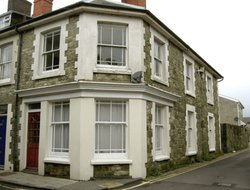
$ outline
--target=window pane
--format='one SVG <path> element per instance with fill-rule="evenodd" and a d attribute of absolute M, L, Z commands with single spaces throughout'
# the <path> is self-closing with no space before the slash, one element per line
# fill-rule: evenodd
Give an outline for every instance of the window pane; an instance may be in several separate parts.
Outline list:
<path fill-rule="evenodd" d="M 123 42 L 123 37 L 124 33 L 123 32 L 123 28 L 118 26 L 116 27 L 114 27 L 113 30 L 113 44 L 116 45 L 124 45 Z"/>
<path fill-rule="evenodd" d="M 155 41 L 154 44 L 154 56 L 155 58 L 159 58 L 160 57 L 159 52 L 159 45 L 157 41 Z"/>
<path fill-rule="evenodd" d="M 3 58 L 2 59 L 3 63 L 11 62 L 12 58 L 12 45 L 10 45 L 8 46 L 3 48 L 3 56 L 2 54 Z"/>
<path fill-rule="evenodd" d="M 110 126 L 108 125 L 99 125 L 99 152 L 101 153 L 105 153 L 110 152 Z"/>
<path fill-rule="evenodd" d="M 101 47 L 101 56 L 102 64 L 106 64 L 111 65 L 111 60 L 112 62 L 111 55 L 111 47 Z"/>
<path fill-rule="evenodd" d="M 98 43 L 101 43 L 101 37 L 102 25 L 99 24 L 98 27 Z"/>
<path fill-rule="evenodd" d="M 155 131 L 155 137 L 156 151 L 161 151 L 162 149 L 162 127 L 157 125 L 156 124 Z"/>
<path fill-rule="evenodd" d="M 63 105 L 63 116 L 62 120 L 65 121 L 69 121 L 69 103 L 68 105 L 67 103 Z"/>
<path fill-rule="evenodd" d="M 124 53 L 123 48 L 112 48 L 112 57 L 113 55 L 112 59 L 112 63 L 113 61 L 112 65 L 117 65 L 121 66 L 124 64 L 122 64 L 124 61 L 124 56 L 126 56 L 122 53 Z"/>
<path fill-rule="evenodd" d="M 60 32 L 59 31 L 55 33 L 54 36 L 54 41 L 53 48 L 54 50 L 59 49 L 60 45 Z"/>
<path fill-rule="evenodd" d="M 100 120 L 98 121 L 110 121 L 110 104 L 100 104 L 100 110 L 99 114 L 100 112 L 99 118 Z"/>
<path fill-rule="evenodd" d="M 112 125 L 111 128 L 111 148 L 113 153 L 121 153 L 122 151 L 122 147 L 123 137 L 122 133 L 123 133 L 122 127 L 123 129 L 122 125 Z"/>
<path fill-rule="evenodd" d="M 59 67 L 59 51 L 58 51 L 54 53 L 54 59 L 53 62 L 54 60 L 53 65 L 53 69 L 58 69 Z"/>
<path fill-rule="evenodd" d="M 52 53 L 49 53 L 45 55 L 45 66 L 44 71 L 51 70 L 52 68 L 52 56 L 53 58 Z"/>
<path fill-rule="evenodd" d="M 10 74 L 11 70 L 10 65 L 11 64 L 7 63 L 3 65 L 3 69 L 4 73 L 3 71 L 3 77 L 4 79 L 9 78 L 10 78 Z"/>
<path fill-rule="evenodd" d="M 123 121 L 122 117 L 123 117 L 122 113 L 123 115 L 122 104 L 112 104 L 112 121 L 117 121 L 121 122 Z"/>
<path fill-rule="evenodd" d="M 60 152 L 61 148 L 61 144 L 62 140 L 61 142 L 62 132 L 62 126 L 60 125 L 54 125 L 54 129 L 53 133 L 54 132 L 53 136 L 54 144 L 52 148 L 54 149 L 54 152 Z"/>
<path fill-rule="evenodd" d="M 112 44 L 111 41 L 112 37 L 111 39 L 112 31 L 111 26 L 109 25 L 102 25 L 102 42 L 100 43 L 105 44 Z"/>
<path fill-rule="evenodd" d="M 61 117 L 61 104 L 56 104 L 55 103 L 53 112 L 54 116 L 53 121 L 56 122 L 60 122 L 62 118 Z"/>
<path fill-rule="evenodd" d="M 63 127 L 63 152 L 68 152 L 69 146 L 69 125 L 68 124 L 64 124 Z"/>
<path fill-rule="evenodd" d="M 52 49 L 52 34 L 47 34 L 45 38 L 45 52 L 53 50 Z"/>

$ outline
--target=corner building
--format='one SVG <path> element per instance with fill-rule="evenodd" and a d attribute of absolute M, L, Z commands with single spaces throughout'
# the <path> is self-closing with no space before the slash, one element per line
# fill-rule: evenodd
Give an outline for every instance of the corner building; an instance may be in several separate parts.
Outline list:
<path fill-rule="evenodd" d="M 20 68 L 18 88 L 16 92 L 19 100 L 18 135 L 19 142 L 17 146 L 18 170 L 35 170 L 40 175 L 58 176 L 78 180 L 88 180 L 94 177 L 113 177 L 120 176 L 143 177 L 170 170 L 180 164 L 184 164 L 204 159 L 207 155 L 215 155 L 220 152 L 220 131 L 218 107 L 218 90 L 217 81 L 223 77 L 174 33 L 164 25 L 148 10 L 136 1 L 124 1 L 120 3 L 115 2 L 94 0 L 89 2 L 82 1 L 52 12 L 48 10 L 19 25 L 18 30 L 22 44 L 19 62 Z M 0 30 L 0 36 L 14 31 L 10 29 L 1 34 Z M 39 4 L 35 4 L 35 9 L 40 9 Z"/>

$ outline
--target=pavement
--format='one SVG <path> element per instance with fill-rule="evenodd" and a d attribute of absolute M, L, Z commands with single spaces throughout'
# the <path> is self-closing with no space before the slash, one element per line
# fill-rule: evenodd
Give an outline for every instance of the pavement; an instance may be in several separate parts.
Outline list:
<path fill-rule="evenodd" d="M 119 189 L 125 189 L 131 186 L 140 186 L 146 184 L 150 184 L 162 181 L 173 177 L 211 164 L 219 161 L 236 155 L 249 150 L 249 148 L 244 150 L 232 153 L 226 154 L 214 160 L 198 163 L 193 164 L 161 175 L 156 177 L 150 177 L 144 180 L 140 178 L 135 179 L 131 178 L 119 179 L 99 179 L 87 181 L 78 181 L 66 179 L 52 177 L 42 176 L 20 172 L 12 172 L 0 171 L 0 183 L 4 183 L 4 184 L 17 186 L 25 188 L 39 189 L 50 190 L 96 190 Z"/>

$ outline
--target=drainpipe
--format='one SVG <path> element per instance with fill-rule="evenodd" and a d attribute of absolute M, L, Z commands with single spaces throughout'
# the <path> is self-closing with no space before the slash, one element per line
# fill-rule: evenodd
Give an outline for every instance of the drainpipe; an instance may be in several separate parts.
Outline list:
<path fill-rule="evenodd" d="M 20 88 L 20 73 L 21 57 L 21 53 L 22 47 L 23 37 L 22 33 L 18 30 L 18 27 L 16 27 L 15 30 L 18 35 L 19 35 L 18 50 L 17 58 L 16 73 L 16 80 L 15 84 L 16 88 L 15 87 L 16 94 L 15 98 L 16 102 L 15 107 L 15 112 L 14 117 L 15 121 L 13 133 L 13 144 L 14 148 L 13 155 L 13 159 L 14 171 L 18 171 L 19 170 L 18 157 L 18 137 L 19 129 L 18 131 L 19 125 L 19 97 L 17 92 Z"/>

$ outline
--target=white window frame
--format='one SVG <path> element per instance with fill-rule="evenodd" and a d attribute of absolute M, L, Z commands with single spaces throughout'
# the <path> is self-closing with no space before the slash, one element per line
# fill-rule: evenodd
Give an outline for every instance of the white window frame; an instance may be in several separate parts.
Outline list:
<path fill-rule="evenodd" d="M 185 54 L 183 54 L 184 60 L 183 58 L 184 70 L 184 78 L 185 92 L 186 94 L 191 96 L 195 97 L 195 63 L 193 59 L 187 55 Z M 191 70 L 189 74 L 187 72 L 188 65 L 190 66 Z M 190 83 L 189 84 L 190 86 L 187 85 L 189 79 Z"/>
<path fill-rule="evenodd" d="M 197 124 L 196 111 L 194 106 L 187 104 L 186 107 L 186 119 L 185 117 L 186 123 L 186 154 L 187 156 L 196 155 L 197 153 L 198 148 L 197 141 Z M 192 118 L 189 117 L 191 112 L 192 116 Z"/>
<path fill-rule="evenodd" d="M 54 44 L 55 34 L 59 32 L 59 37 L 60 35 L 60 29 L 57 29 L 50 31 L 43 34 L 43 40 L 44 38 L 43 45 L 43 51 L 42 55 L 43 61 L 42 68 L 42 72 L 51 72 L 59 69 L 60 61 L 60 57 L 59 59 L 58 68 L 53 68 L 55 66 L 54 61 L 54 57 L 56 52 L 59 52 L 59 56 L 60 54 L 60 45 L 57 49 L 53 49 L 49 51 L 46 51 L 45 48 L 47 46 L 46 39 L 48 36 L 48 35 L 52 35 L 52 46 L 54 46 Z M 48 68 L 46 60 L 46 56 L 48 55 L 51 54 L 53 58 L 52 59 L 52 67 L 51 69 L 47 70 L 46 71 L 47 66 Z M 60 39 L 59 42 L 60 44 Z"/>
<path fill-rule="evenodd" d="M 101 150 L 96 149 L 97 146 L 98 148 L 98 145 L 96 145 L 96 138 L 95 141 L 95 147 L 94 159 L 97 160 L 114 160 L 118 159 L 122 160 L 124 159 L 128 159 L 128 102 L 125 100 L 103 100 L 99 99 L 101 100 L 96 100 L 96 110 L 95 129 L 95 139 L 97 135 L 96 132 L 99 123 L 100 124 L 106 124 L 108 125 L 115 124 L 113 125 L 118 124 L 124 125 L 125 129 L 125 145 L 124 143 L 125 148 L 124 152 L 118 153 L 111 153 L 113 152 L 107 153 L 97 153 Z M 120 121 L 122 122 L 116 121 L 115 122 L 109 121 L 98 121 L 100 116 L 100 112 L 99 108 L 100 108 L 98 104 L 103 102 L 107 102 L 105 104 L 109 102 L 111 107 L 112 103 L 119 103 L 125 106 L 125 111 L 126 117 L 122 119 L 125 119 L 125 121 Z M 111 119 L 112 111 L 110 108 L 110 121 Z M 110 146 L 111 144 L 111 138 L 110 140 Z M 98 140 L 97 140 L 98 142 L 100 141 Z M 111 151 L 111 146 L 110 149 Z"/>
<path fill-rule="evenodd" d="M 159 161 L 168 160 L 170 157 L 170 128 L 169 119 L 170 115 L 169 111 L 169 107 L 161 104 L 155 103 L 153 103 L 152 111 L 153 119 L 153 151 L 154 159 L 155 161 Z M 157 150 L 157 127 L 161 127 L 161 140 L 160 145 L 161 143 L 161 149 L 159 150 Z M 157 109 L 160 109 L 161 113 L 161 117 L 162 121 L 159 123 L 157 123 Z"/>
<path fill-rule="evenodd" d="M 168 47 L 169 43 L 167 39 L 159 33 L 153 28 L 151 28 L 151 34 L 152 32 L 151 39 L 151 47 L 152 45 L 151 55 L 152 59 L 151 64 L 151 68 L 152 72 L 151 75 L 151 79 L 165 85 L 169 86 L 169 70 L 168 72 L 169 63 L 168 58 L 169 54 Z M 156 60 L 161 62 L 161 74 L 159 75 L 157 75 L 156 71 L 156 67 L 155 62 Z M 160 46 L 160 57 L 155 57 L 156 53 L 155 44 L 156 41 Z"/>
<path fill-rule="evenodd" d="M 207 94 L 206 92 L 207 96 L 207 103 L 212 104 L 213 106 L 214 102 L 214 97 L 213 82 L 213 77 L 210 73 L 206 72 L 206 86 Z M 211 84 L 209 84 L 209 77 L 210 79 Z"/>
<path fill-rule="evenodd" d="M 70 121 L 66 121 L 56 122 L 53 121 L 54 113 L 54 105 L 57 104 L 65 105 L 69 105 L 69 112 L 70 110 L 70 102 L 68 101 L 59 101 L 51 103 L 51 112 L 48 112 L 51 114 L 50 118 L 49 133 L 49 157 L 62 158 L 69 158 L 69 149 L 70 145 L 68 148 L 68 151 L 64 152 L 57 152 L 53 151 L 53 130 L 55 126 L 53 125 L 59 125 L 68 124 L 69 128 L 69 132 L 70 134 Z M 70 116 L 70 111 L 69 113 L 69 118 Z M 68 138 L 71 136 L 69 134 L 69 137 Z"/>
<path fill-rule="evenodd" d="M 40 79 L 52 77 L 65 75 L 64 65 L 67 61 L 66 59 L 65 52 L 67 49 L 67 45 L 65 42 L 66 37 L 68 32 L 67 33 L 66 26 L 69 20 L 63 20 L 55 23 L 49 24 L 45 26 L 41 27 L 38 27 L 34 30 L 35 38 L 33 45 L 35 49 L 32 56 L 33 56 L 34 62 L 32 66 L 33 73 L 32 80 Z M 56 30 L 60 30 L 60 44 L 59 65 L 59 69 L 57 69 L 46 71 L 43 70 L 44 64 L 43 54 L 44 40 L 44 34 L 48 33 Z"/>
<path fill-rule="evenodd" d="M 7 78 L 3 78 L 1 79 L 0 77 L 0 84 L 3 83 L 9 83 L 11 81 L 12 71 L 13 55 L 13 45 L 12 43 L 8 43 L 6 44 L 0 45 L 0 74 L 2 73 L 3 75 L 4 71 L 4 70 L 1 69 L 3 65 L 4 68 L 4 65 L 8 64 L 9 66 L 10 74 L 9 72 L 9 77 Z M 7 62 L 3 62 L 2 56 L 3 50 L 5 48 L 6 48 L 9 47 L 11 48 L 11 60 L 10 60 Z"/>
<path fill-rule="evenodd" d="M 208 139 L 209 151 L 211 152 L 216 150 L 216 140 L 215 125 L 215 119 L 214 114 L 210 113 L 209 112 L 207 117 L 208 123 Z"/>
<path fill-rule="evenodd" d="M 114 48 L 121 48 L 125 50 L 125 55 L 123 55 L 124 63 L 124 65 L 118 65 L 98 64 L 98 58 L 96 61 L 96 68 L 116 69 L 120 69 L 124 70 L 128 68 L 128 24 L 119 23 L 109 22 L 98 22 L 97 25 L 98 28 L 97 33 L 98 31 L 97 40 L 97 56 L 99 53 L 99 47 L 110 47 L 111 49 Z M 112 43 L 110 44 L 105 44 L 99 43 L 99 36 L 101 41 L 102 40 L 102 36 L 103 35 L 99 34 L 99 26 L 101 26 L 102 25 L 109 25 L 113 27 L 115 26 L 121 27 L 125 28 L 125 42 L 124 40 L 125 45 L 117 45 L 113 44 L 113 35 L 111 36 L 111 39 Z M 113 34 L 113 29 L 112 27 L 112 34 Z M 112 56 L 112 52 L 111 50 L 111 54 Z"/>

